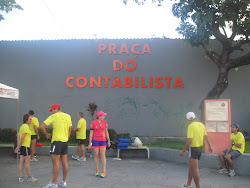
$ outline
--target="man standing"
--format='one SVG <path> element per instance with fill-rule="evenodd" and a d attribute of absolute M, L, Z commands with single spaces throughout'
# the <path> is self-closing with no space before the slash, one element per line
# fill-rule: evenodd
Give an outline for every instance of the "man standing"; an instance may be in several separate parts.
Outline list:
<path fill-rule="evenodd" d="M 31 160 L 29 161 L 38 161 L 38 159 L 34 157 L 34 155 L 36 151 L 36 144 L 37 140 L 39 140 L 40 139 L 38 131 L 39 123 L 38 119 L 35 116 L 35 114 L 33 110 L 30 110 L 29 113 L 30 114 L 32 118 L 32 122 L 29 125 L 29 126 L 31 133 L 31 147 L 30 145 L 31 151 Z"/>
<path fill-rule="evenodd" d="M 198 166 L 198 160 L 200 159 L 202 151 L 203 141 L 203 137 L 204 137 L 209 147 L 209 151 L 212 152 L 212 151 L 209 139 L 208 139 L 206 130 L 204 125 L 200 122 L 196 122 L 195 119 L 195 115 L 193 112 L 189 112 L 185 115 L 187 119 L 190 123 L 188 127 L 187 137 L 187 141 L 185 146 L 183 150 L 180 152 L 180 156 L 184 156 L 186 150 L 189 148 L 189 170 L 187 184 L 182 185 L 179 187 L 184 188 L 191 188 L 191 184 L 193 177 L 196 187 L 196 188 L 200 188 L 200 186 L 199 179 L 200 181 Z"/>
<path fill-rule="evenodd" d="M 50 151 L 52 159 L 53 167 L 53 175 L 52 182 L 51 182 L 44 188 L 53 188 L 58 187 L 57 184 L 57 179 L 59 172 L 59 161 L 61 158 L 61 161 L 63 169 L 63 179 L 59 184 L 59 186 L 64 187 L 66 187 L 66 180 L 68 169 L 67 155 L 68 147 L 68 141 L 70 136 L 72 123 L 71 120 L 71 116 L 67 114 L 60 111 L 60 106 L 57 104 L 53 104 L 49 110 L 52 114 L 42 123 L 41 127 L 40 127 L 42 131 L 46 136 L 47 139 L 51 139 L 51 135 L 52 136 L 51 145 L 51 151 Z M 45 127 L 49 125 L 52 124 L 53 128 L 53 136 L 50 134 L 48 134 L 45 128 Z"/>
<path fill-rule="evenodd" d="M 240 132 L 239 131 L 239 125 L 237 124 L 232 124 L 231 129 L 232 127 L 232 133 L 230 136 L 230 143 L 228 149 L 227 149 L 223 151 L 218 154 L 220 160 L 223 166 L 223 168 L 217 172 L 222 173 L 228 173 L 228 172 L 227 168 L 226 170 L 225 157 L 227 161 L 230 168 L 229 176 L 233 177 L 234 175 L 235 177 L 235 173 L 232 160 L 240 156 L 244 153 L 245 147 L 245 139 L 242 133 Z"/>
<path fill-rule="evenodd" d="M 81 112 L 79 112 L 78 117 L 78 121 L 79 119 L 77 126 L 78 127 L 74 129 L 76 132 L 76 137 L 78 145 L 77 152 L 77 154 L 72 156 L 72 158 L 77 160 L 80 161 L 86 161 L 85 153 L 84 150 L 84 146 L 86 139 L 86 121 L 83 117 L 83 113 Z M 81 150 L 82 156 L 83 157 L 79 157 L 79 154 Z"/>

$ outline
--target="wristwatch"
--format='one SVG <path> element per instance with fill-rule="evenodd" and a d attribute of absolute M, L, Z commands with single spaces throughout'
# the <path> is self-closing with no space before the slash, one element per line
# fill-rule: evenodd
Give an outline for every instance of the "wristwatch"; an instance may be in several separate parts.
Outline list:
<path fill-rule="evenodd" d="M 234 145 L 235 145 L 235 143 L 231 144 Z"/>

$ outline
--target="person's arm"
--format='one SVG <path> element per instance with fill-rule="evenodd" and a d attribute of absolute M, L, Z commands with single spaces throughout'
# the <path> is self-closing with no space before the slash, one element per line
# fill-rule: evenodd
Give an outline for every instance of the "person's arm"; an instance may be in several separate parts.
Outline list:
<path fill-rule="evenodd" d="M 89 142 L 88 149 L 91 149 L 91 146 L 93 135 L 94 130 L 90 130 L 89 138 Z"/>
<path fill-rule="evenodd" d="M 20 140 L 19 141 L 17 146 L 14 152 L 17 153 L 21 146 L 24 139 L 27 134 L 28 133 L 23 133 Z"/>
<path fill-rule="evenodd" d="M 192 138 L 188 138 L 185 146 L 184 145 L 184 149 L 180 152 L 180 156 L 184 156 L 185 152 L 187 149 L 188 148 L 189 148 L 192 142 Z"/>
<path fill-rule="evenodd" d="M 209 147 L 209 152 L 213 153 L 212 152 L 212 150 L 211 146 L 210 141 L 207 135 L 204 135 L 205 140 L 207 143 Z"/>
<path fill-rule="evenodd" d="M 47 125 L 43 122 L 40 127 L 41 130 L 45 135 L 47 139 L 51 139 L 52 135 L 51 133 L 47 133 L 46 129 L 45 128 Z"/>
<path fill-rule="evenodd" d="M 78 132 L 80 129 L 81 128 L 76 128 L 73 130 Z"/>
<path fill-rule="evenodd" d="M 37 125 L 32 125 L 34 126 L 34 130 L 35 130 L 37 136 L 37 140 L 41 139 L 40 138 L 39 133 L 37 127 Z"/>
<path fill-rule="evenodd" d="M 105 129 L 106 135 L 106 137 L 108 141 L 108 146 L 109 148 L 111 144 L 110 143 L 110 139 L 109 135 L 108 128 Z"/>
<path fill-rule="evenodd" d="M 231 139 L 226 153 L 225 156 L 227 156 L 233 145 L 234 141 L 232 140 Z"/>
<path fill-rule="evenodd" d="M 71 133 L 71 126 L 69 126 L 69 127 L 68 140 L 69 140 Z"/>

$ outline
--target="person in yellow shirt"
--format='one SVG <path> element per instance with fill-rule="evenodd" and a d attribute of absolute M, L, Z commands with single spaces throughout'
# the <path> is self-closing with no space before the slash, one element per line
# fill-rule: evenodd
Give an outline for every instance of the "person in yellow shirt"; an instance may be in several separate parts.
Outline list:
<path fill-rule="evenodd" d="M 32 118 L 32 122 L 29 125 L 29 127 L 31 131 L 31 147 L 30 145 L 31 153 L 31 161 L 38 161 L 38 159 L 34 157 L 34 155 L 36 151 L 36 143 L 38 139 L 39 141 L 40 137 L 38 131 L 39 123 L 38 119 L 35 116 L 34 110 L 30 110 L 29 113 L 30 114 Z"/>
<path fill-rule="evenodd" d="M 25 114 L 23 117 L 23 123 L 19 130 L 19 134 L 17 146 L 15 150 L 15 152 L 16 154 L 19 150 L 20 152 L 19 171 L 19 176 L 20 174 L 19 181 L 20 182 L 25 182 L 23 181 L 33 182 L 37 181 L 37 179 L 31 176 L 30 169 L 30 150 L 31 136 L 31 132 L 29 128 L 29 125 L 32 121 L 32 116 L 31 118 L 30 114 Z M 28 178 L 24 178 L 23 173 L 23 166 L 25 166 L 25 170 L 28 176 Z"/>
<path fill-rule="evenodd" d="M 223 166 L 224 167 L 217 172 L 222 173 L 228 173 L 230 174 L 228 175 L 232 177 L 235 176 L 235 173 L 232 160 L 240 156 L 244 153 L 245 147 L 245 139 L 242 133 L 240 132 L 239 131 L 239 125 L 237 124 L 232 124 L 231 127 L 232 133 L 230 136 L 230 143 L 227 149 L 223 151 L 218 154 L 220 160 Z M 225 158 L 230 168 L 230 169 L 229 173 L 227 169 L 226 167 Z"/>
<path fill-rule="evenodd" d="M 66 181 L 68 170 L 67 154 L 68 148 L 68 142 L 71 132 L 71 125 L 72 127 L 71 116 L 68 114 L 64 113 L 60 111 L 60 105 L 56 104 L 53 104 L 49 110 L 52 114 L 42 123 L 40 128 L 44 134 L 45 134 L 47 139 L 51 139 L 51 148 L 50 153 L 52 158 L 53 168 L 53 175 L 52 182 L 51 182 L 45 187 L 49 188 L 58 187 L 57 184 L 57 179 L 59 172 L 59 164 L 60 158 L 62 163 L 63 171 L 63 179 L 59 184 L 60 187 L 65 187 L 67 186 Z M 52 135 L 46 131 L 45 127 L 52 124 L 53 128 L 53 130 Z"/>
<path fill-rule="evenodd" d="M 196 188 L 200 188 L 200 180 L 198 166 L 198 160 L 200 159 L 202 151 L 203 141 L 203 137 L 204 137 L 209 147 L 209 151 L 212 152 L 212 150 L 209 139 L 208 138 L 206 130 L 204 125 L 200 122 L 195 121 L 195 114 L 192 112 L 188 112 L 186 115 L 187 120 L 190 122 L 187 133 L 187 140 L 186 144 L 184 148 L 180 153 L 180 156 L 184 156 L 186 150 L 189 148 L 189 170 L 187 183 L 180 186 L 182 188 L 191 188 L 191 183 L 193 178 L 196 186 Z"/>
<path fill-rule="evenodd" d="M 76 137 L 78 145 L 77 152 L 77 154 L 72 156 L 72 158 L 77 160 L 80 161 L 86 161 L 85 153 L 84 150 L 84 146 L 86 139 L 86 121 L 83 117 L 83 113 L 81 112 L 79 112 L 78 117 L 78 121 L 79 119 L 77 126 L 78 127 L 73 130 L 76 131 Z M 83 157 L 79 157 L 79 154 L 81 150 L 82 156 Z"/>

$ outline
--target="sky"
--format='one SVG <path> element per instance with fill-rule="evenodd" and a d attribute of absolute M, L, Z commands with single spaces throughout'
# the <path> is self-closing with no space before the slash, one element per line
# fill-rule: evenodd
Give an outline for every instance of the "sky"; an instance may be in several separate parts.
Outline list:
<path fill-rule="evenodd" d="M 3 12 L 4 20 L 0 21 L 0 40 L 44 40 L 67 39 L 84 39 L 88 38 L 92 39 L 99 38 L 149 38 L 162 37 L 164 36 L 168 38 L 182 38 L 175 29 L 178 27 L 180 20 L 174 17 L 172 13 L 172 5 L 173 1 L 165 0 L 160 7 L 155 3 L 150 0 L 147 1 L 145 5 L 140 6 L 131 0 L 129 0 L 127 5 L 123 4 L 123 0 L 15 0 L 24 10 L 13 9 L 13 11 L 7 14 Z"/>

